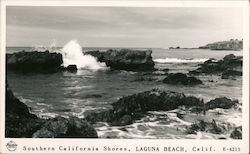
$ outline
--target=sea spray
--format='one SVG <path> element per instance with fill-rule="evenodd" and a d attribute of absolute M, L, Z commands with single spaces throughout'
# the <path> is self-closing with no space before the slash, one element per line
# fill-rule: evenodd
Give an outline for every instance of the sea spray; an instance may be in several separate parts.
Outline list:
<path fill-rule="evenodd" d="M 37 51 L 42 52 L 47 50 L 51 53 L 58 52 L 58 50 L 57 43 L 55 39 L 54 39 L 52 40 L 51 40 L 48 46 L 40 45 L 35 45 L 33 48 L 34 51 Z"/>
<path fill-rule="evenodd" d="M 105 64 L 101 63 L 98 62 L 95 57 L 94 57 L 90 55 L 84 55 L 82 49 L 82 48 L 77 41 L 78 40 L 71 40 L 62 48 L 61 53 L 63 57 L 63 66 L 66 67 L 69 65 L 76 65 L 78 69 L 86 69 L 97 70 L 105 68 Z"/>
<path fill-rule="evenodd" d="M 158 59 L 154 59 L 154 62 L 159 63 L 202 63 L 206 61 L 207 60 L 209 59 L 207 58 L 201 58 L 187 59 L 170 58 L 160 59 L 160 58 Z"/>

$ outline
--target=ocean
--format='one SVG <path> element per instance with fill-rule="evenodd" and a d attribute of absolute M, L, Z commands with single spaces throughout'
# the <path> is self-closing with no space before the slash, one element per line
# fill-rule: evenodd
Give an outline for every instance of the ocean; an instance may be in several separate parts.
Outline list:
<path fill-rule="evenodd" d="M 145 73 L 128 71 L 111 70 L 102 64 L 102 69 L 80 69 L 75 73 L 65 72 L 61 72 L 50 74 L 18 74 L 11 72 L 7 72 L 7 77 L 9 85 L 17 97 L 31 108 L 31 112 L 43 118 L 51 118 L 59 115 L 66 117 L 72 115 L 83 118 L 85 113 L 110 108 L 112 103 L 122 97 L 156 88 L 160 88 L 183 93 L 186 95 L 192 95 L 199 98 L 203 98 L 205 103 L 218 97 L 227 97 L 233 99 L 238 99 L 242 104 L 242 77 L 238 77 L 236 80 L 228 79 L 221 79 L 221 77 L 216 75 L 202 75 L 196 76 L 205 84 L 194 86 L 170 85 L 161 82 L 165 77 L 162 71 L 156 71 L 154 76 L 150 76 L 154 79 L 149 81 L 146 80 L 140 81 L 139 78 L 148 76 Z M 203 119 L 211 120 L 216 119 L 217 124 L 222 124 L 229 128 L 241 126 L 242 117 L 241 106 L 237 109 L 219 109 L 209 110 L 206 115 L 190 113 L 180 108 L 175 110 L 158 112 L 154 111 L 148 112 L 146 116 L 130 125 L 124 126 L 110 126 L 108 123 L 102 122 L 95 123 L 94 126 L 98 133 L 98 136 L 102 138 L 154 138 L 177 139 L 206 139 L 229 138 L 229 131 L 219 135 L 210 133 L 202 132 L 195 134 L 186 134 L 184 130 L 193 123 Z M 179 72 L 186 73 L 191 70 L 198 68 L 198 64 L 202 63 L 210 58 L 221 59 L 226 55 L 231 54 L 242 56 L 242 51 L 222 51 L 199 49 L 153 49 L 152 56 L 158 69 L 169 69 L 169 73 L 175 73 Z M 7 48 L 7 53 L 11 53 L 24 50 L 29 51 L 34 49 L 30 47 L 18 47 L 14 48 Z M 181 119 L 177 117 L 177 113 L 183 113 L 184 117 Z M 98 48 L 83 48 L 83 51 L 94 50 Z M 59 50 L 59 48 L 54 48 L 54 50 Z M 100 50 L 106 50 L 105 47 Z"/>

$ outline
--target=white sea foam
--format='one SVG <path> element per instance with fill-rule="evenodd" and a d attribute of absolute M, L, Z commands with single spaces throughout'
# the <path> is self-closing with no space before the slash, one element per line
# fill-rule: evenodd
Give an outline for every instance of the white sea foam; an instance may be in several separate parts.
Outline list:
<path fill-rule="evenodd" d="M 160 59 L 154 59 L 154 62 L 159 63 L 201 63 L 206 61 L 207 60 L 209 59 L 207 58 L 201 58 L 187 59 L 170 58 L 166 58 L 164 59 L 158 58 Z"/>
<path fill-rule="evenodd" d="M 80 69 L 86 69 L 97 70 L 105 68 L 105 64 L 101 63 L 98 62 L 95 57 L 94 57 L 90 55 L 84 55 L 82 51 L 82 48 L 77 41 L 78 40 L 71 40 L 65 45 L 61 51 L 61 53 L 63 57 L 63 63 L 64 67 L 67 67 L 69 65 L 77 65 L 77 68 Z"/>

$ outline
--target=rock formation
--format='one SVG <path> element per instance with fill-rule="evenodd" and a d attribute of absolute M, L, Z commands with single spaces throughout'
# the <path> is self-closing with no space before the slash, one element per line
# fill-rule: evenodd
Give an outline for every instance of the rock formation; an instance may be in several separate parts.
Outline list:
<path fill-rule="evenodd" d="M 41 52 L 34 51 L 32 52 L 23 52 L 25 51 L 11 54 L 8 55 L 6 61 L 6 65 L 8 70 L 12 70 L 22 72 L 46 72 L 44 73 L 56 72 L 61 68 L 61 64 L 63 63 L 62 55 L 58 53 L 50 53 L 49 51 Z"/>
<path fill-rule="evenodd" d="M 130 124 L 135 120 L 142 117 L 147 111 L 166 111 L 175 109 L 179 106 L 183 106 L 182 105 L 190 107 L 193 106 L 203 106 L 203 103 L 198 98 L 191 96 L 185 96 L 184 94 L 176 92 L 169 91 L 165 91 L 158 89 L 155 89 L 148 91 L 128 96 L 122 98 L 112 104 L 113 109 L 109 110 L 105 110 L 98 113 L 92 113 L 86 116 L 87 120 L 95 122 L 98 121 L 106 121 L 112 124 L 113 125 L 125 125 Z"/>
<path fill-rule="evenodd" d="M 201 64 L 199 68 L 195 70 L 189 72 L 189 74 L 191 74 L 195 75 L 203 73 L 206 74 L 215 74 L 222 75 L 222 78 L 226 78 L 225 79 L 230 77 L 241 76 L 242 74 L 242 56 L 236 56 L 232 54 L 228 55 L 227 55 L 221 60 L 217 61 L 213 59 L 210 59 Z"/>
<path fill-rule="evenodd" d="M 211 100 L 205 104 L 205 108 L 208 110 L 209 109 L 221 108 L 225 109 L 229 109 L 239 104 L 238 100 L 232 100 L 228 98 L 224 97 L 219 97 L 221 98 L 218 98 Z"/>
<path fill-rule="evenodd" d="M 86 53 L 84 54 L 89 54 L 95 57 L 101 62 L 105 62 L 107 66 L 111 67 L 113 69 L 123 70 L 138 71 L 148 71 L 154 70 L 154 63 L 151 56 L 152 52 L 151 50 L 147 50 L 141 51 L 142 50 L 123 49 L 118 50 L 110 49 L 105 52 L 95 51 L 84 52 Z"/>
<path fill-rule="evenodd" d="M 189 85 L 193 85 L 202 84 L 202 81 L 194 77 L 189 77 L 185 74 L 181 73 L 170 73 L 163 81 L 163 82 L 168 84 L 172 84 L 177 85 L 175 84 Z"/>

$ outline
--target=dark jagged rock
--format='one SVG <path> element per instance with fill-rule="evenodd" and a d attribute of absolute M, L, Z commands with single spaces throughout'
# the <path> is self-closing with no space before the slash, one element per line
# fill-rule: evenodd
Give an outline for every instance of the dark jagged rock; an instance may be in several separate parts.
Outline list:
<path fill-rule="evenodd" d="M 84 54 L 89 55 L 91 55 L 97 58 L 97 60 L 101 62 L 105 62 L 107 66 L 111 67 L 113 69 L 123 70 L 136 71 L 143 71 L 154 70 L 154 63 L 151 55 L 152 51 L 150 50 L 140 51 L 142 50 L 123 49 L 118 50 L 114 49 L 110 49 L 105 52 L 95 51 L 89 51 L 84 53 Z"/>
<path fill-rule="evenodd" d="M 223 59 L 225 63 L 229 64 L 233 64 L 237 66 L 239 65 L 243 65 L 242 64 L 243 57 L 241 56 L 236 56 L 233 54 L 228 54 L 230 55 L 226 55 Z"/>
<path fill-rule="evenodd" d="M 12 114 L 6 113 L 5 122 L 5 135 L 6 137 L 17 138 L 28 138 L 32 137 L 32 134 L 41 127 L 41 126 L 45 121 L 46 120 L 38 118 L 32 117 L 24 117 L 20 115 L 14 114 Z"/>
<path fill-rule="evenodd" d="M 17 98 L 14 95 L 12 91 L 9 87 L 7 83 L 6 86 L 6 113 L 11 114 L 15 114 L 19 116 L 35 118 L 36 117 L 35 115 L 30 113 L 29 110 L 29 108 L 22 102 Z"/>
<path fill-rule="evenodd" d="M 135 120 L 140 118 L 148 111 L 166 111 L 175 109 L 182 105 L 190 107 L 193 106 L 201 106 L 204 104 L 198 98 L 191 96 L 185 96 L 184 94 L 170 91 L 165 91 L 158 89 L 155 89 L 148 91 L 128 96 L 124 97 L 113 103 L 112 104 L 113 109 L 108 110 L 99 112 L 100 113 L 91 113 L 85 117 L 87 118 L 85 119 L 92 121 L 92 122 L 103 121 L 109 122 L 113 125 L 125 125 L 130 124 Z"/>
<path fill-rule="evenodd" d="M 219 97 L 221 98 L 217 98 L 206 103 L 205 106 L 205 107 L 207 110 L 212 109 L 218 108 L 229 109 L 237 105 L 238 104 L 239 104 L 238 100 L 232 100 L 225 97 Z"/>
<path fill-rule="evenodd" d="M 19 72 L 39 72 L 44 73 L 57 72 L 62 67 L 60 67 L 63 62 L 62 55 L 58 53 L 50 53 L 49 51 L 41 52 L 35 51 L 31 52 L 27 52 L 21 51 L 23 52 L 14 53 L 10 55 L 7 56 L 6 63 L 7 69 Z"/>
<path fill-rule="evenodd" d="M 11 90 L 6 83 L 6 120 L 5 136 L 8 137 L 20 138 L 21 137 L 25 138 L 36 137 L 46 138 L 51 137 L 70 137 L 75 138 L 79 137 L 84 138 L 96 138 L 97 134 L 94 128 L 86 121 L 75 117 L 71 117 L 68 119 L 60 117 L 55 118 L 50 120 L 47 120 L 39 118 L 35 115 L 30 113 L 28 106 L 23 103 L 17 98 L 13 94 Z"/>
<path fill-rule="evenodd" d="M 237 139 L 242 139 L 242 127 L 238 127 L 236 128 L 231 132 L 230 137 L 230 138 Z"/>
<path fill-rule="evenodd" d="M 152 77 L 148 77 L 140 76 L 138 77 L 134 80 L 132 80 L 137 82 L 138 81 L 155 81 L 156 79 Z"/>
<path fill-rule="evenodd" d="M 105 55 L 104 57 L 105 52 L 101 52 L 98 50 L 94 51 L 88 51 L 83 53 L 86 55 L 90 55 L 94 57 L 100 62 L 105 62 Z"/>
<path fill-rule="evenodd" d="M 86 112 L 85 115 L 86 120 L 92 123 L 101 121 L 106 122 L 111 121 L 112 117 L 112 110 L 99 110 L 101 111 L 90 112 Z"/>
<path fill-rule="evenodd" d="M 75 117 L 71 117 L 68 119 L 61 117 L 57 117 L 48 121 L 43 125 L 41 129 L 37 130 L 32 136 L 34 138 L 79 138 L 97 138 L 97 133 L 95 130 L 88 122 Z"/>
<path fill-rule="evenodd" d="M 223 71 L 221 78 L 223 79 L 227 79 L 232 78 L 233 79 L 237 76 L 242 76 L 242 72 L 241 71 L 233 70 L 227 70 Z"/>
<path fill-rule="evenodd" d="M 228 55 L 226 55 L 222 60 L 216 61 L 214 59 L 210 59 L 206 61 L 202 64 L 201 64 L 199 68 L 195 70 L 189 71 L 189 74 L 197 75 L 202 73 L 209 74 L 217 74 L 221 75 L 224 71 L 224 77 L 229 74 L 229 75 L 231 74 L 235 76 L 235 74 L 240 75 L 240 72 L 242 72 L 242 56 L 236 56 L 232 54 Z M 236 71 L 234 72 L 232 71 Z M 236 72 L 237 71 L 237 74 Z"/>
<path fill-rule="evenodd" d="M 151 54 L 152 54 L 152 50 L 145 50 L 145 51 L 126 49 L 116 50 L 110 49 L 104 54 L 105 60 L 106 65 L 114 69 L 124 70 L 141 71 L 149 71 L 154 70 L 154 62 L 153 62 Z"/>
<path fill-rule="evenodd" d="M 125 115 L 123 116 L 119 119 L 115 120 L 111 122 L 111 125 L 121 126 L 128 125 L 133 123 L 133 119 L 132 116 L 128 115 Z"/>
<path fill-rule="evenodd" d="M 31 137 L 33 132 L 37 130 L 44 122 L 44 120 L 39 118 L 35 115 L 30 113 L 29 110 L 29 109 L 26 105 L 13 95 L 13 93 L 11 89 L 9 88 L 7 82 L 6 85 L 6 110 L 5 127 L 6 125 L 5 132 L 5 136 L 8 137 Z"/>
<path fill-rule="evenodd" d="M 68 65 L 66 68 L 67 71 L 72 72 L 76 72 L 77 70 L 77 66 L 75 65 Z"/>
<path fill-rule="evenodd" d="M 185 74 L 181 73 L 170 73 L 163 81 L 164 83 L 171 84 L 176 84 L 189 85 L 193 85 L 202 84 L 202 81 L 194 77 L 189 77 Z"/>
<path fill-rule="evenodd" d="M 169 72 L 169 70 L 170 69 L 166 68 L 159 71 Z"/>
<path fill-rule="evenodd" d="M 187 133 L 190 134 L 196 134 L 197 132 L 198 131 L 207 132 L 215 134 L 219 134 L 224 133 L 222 132 L 226 129 L 222 126 L 220 126 L 216 124 L 215 120 L 211 121 L 213 122 L 207 122 L 202 120 L 197 123 L 191 125 L 189 129 L 188 127 Z"/>

